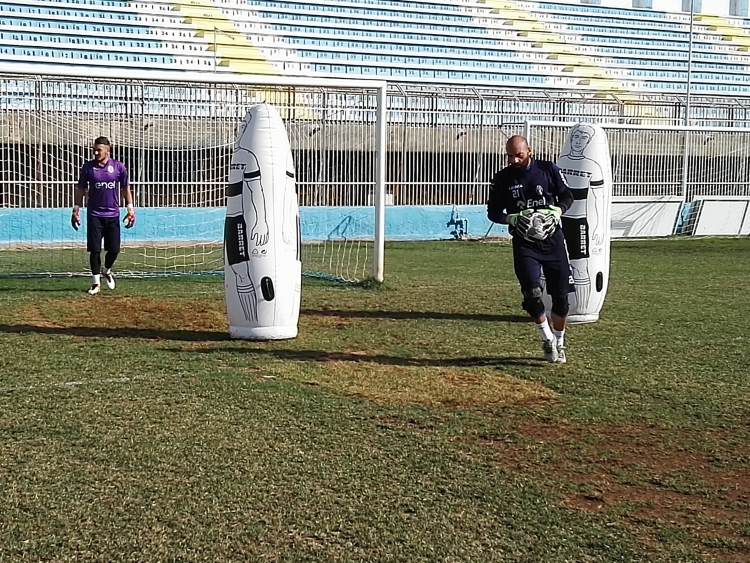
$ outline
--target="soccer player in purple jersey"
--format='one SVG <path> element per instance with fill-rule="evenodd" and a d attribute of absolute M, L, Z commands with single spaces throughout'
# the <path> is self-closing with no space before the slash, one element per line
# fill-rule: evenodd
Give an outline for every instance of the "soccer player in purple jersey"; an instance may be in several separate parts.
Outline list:
<path fill-rule="evenodd" d="M 523 136 L 513 136 L 507 141 L 506 148 L 509 166 L 496 173 L 493 178 L 488 201 L 488 218 L 494 222 L 508 225 L 512 238 L 514 269 L 520 285 L 523 298 L 522 307 L 535 321 L 543 341 L 545 359 L 550 362 L 566 363 L 564 341 L 565 327 L 569 309 L 568 296 L 573 290 L 571 271 L 564 238 L 560 225 L 560 216 L 569 209 L 573 202 L 573 196 L 564 175 L 553 162 L 532 159 L 531 149 Z M 543 240 L 530 240 L 518 234 L 519 220 L 530 210 L 535 210 L 553 218 L 549 236 Z M 550 328 L 542 298 L 542 270 L 546 281 L 546 289 L 552 300 L 551 315 L 553 324 Z"/>
<path fill-rule="evenodd" d="M 112 268 L 120 251 L 121 236 L 119 220 L 121 198 L 125 200 L 127 211 L 124 221 L 126 228 L 131 228 L 135 222 L 133 199 L 128 180 L 128 173 L 124 164 L 110 157 L 111 143 L 106 137 L 98 137 L 93 144 L 94 159 L 85 163 L 81 169 L 76 191 L 71 223 L 76 231 L 80 225 L 80 209 L 84 203 L 84 197 L 87 196 L 87 250 L 90 254 L 90 263 L 92 274 L 92 284 L 88 292 L 91 295 L 99 294 L 102 276 L 110 290 L 115 288 L 115 282 L 112 272 Z M 106 253 L 103 268 L 101 261 L 102 239 Z"/>

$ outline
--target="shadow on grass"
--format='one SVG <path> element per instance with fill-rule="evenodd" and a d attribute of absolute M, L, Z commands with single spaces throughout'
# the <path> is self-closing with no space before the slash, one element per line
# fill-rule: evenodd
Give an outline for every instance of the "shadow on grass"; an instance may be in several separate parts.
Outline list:
<path fill-rule="evenodd" d="M 234 348 L 228 349 L 218 348 L 189 350 L 181 349 L 172 349 L 168 351 L 183 353 L 188 352 L 203 354 L 223 353 L 244 354 L 272 357 L 279 360 L 292 361 L 318 362 L 323 363 L 332 362 L 373 363 L 384 365 L 395 365 L 411 367 L 487 367 L 512 365 L 535 366 L 548 365 L 542 358 L 515 356 L 476 356 L 449 358 L 418 358 L 394 356 L 381 354 L 354 353 L 319 350 L 298 350 L 284 349 Z"/>
<path fill-rule="evenodd" d="M 193 341 L 226 341 L 230 339 L 228 333 L 224 331 L 205 331 L 150 329 L 125 328 L 87 327 L 68 327 L 40 326 L 25 324 L 16 324 L 12 325 L 0 324 L 0 334 L 16 334 L 31 333 L 53 335 L 73 336 L 91 338 L 130 338 L 154 340 Z"/>
<path fill-rule="evenodd" d="M 474 313 L 463 313 L 432 311 L 394 311 L 372 310 L 344 310 L 328 309 L 324 310 L 304 309 L 300 311 L 300 316 L 313 316 L 347 318 L 362 318 L 408 320 L 430 319 L 447 320 L 459 320 L 482 321 L 519 323 L 531 322 L 531 317 L 518 315 L 505 315 Z"/>

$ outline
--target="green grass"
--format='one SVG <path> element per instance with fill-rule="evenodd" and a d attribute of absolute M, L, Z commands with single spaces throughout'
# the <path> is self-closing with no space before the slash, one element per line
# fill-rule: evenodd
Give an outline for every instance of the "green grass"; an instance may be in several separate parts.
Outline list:
<path fill-rule="evenodd" d="M 472 242 L 392 243 L 386 249 L 386 284 L 368 288 L 304 281 L 299 337 L 288 341 L 257 343 L 228 340 L 221 277 L 118 280 L 117 291 L 89 298 L 84 279 L 0 279 L 0 485 L 0 561 L 151 561 L 697 562 L 750 560 L 750 425 L 749 310 L 750 239 L 676 239 L 613 243 L 611 284 L 600 321 L 568 329 L 569 364 L 543 364 L 536 329 L 524 318 L 507 245 Z"/>

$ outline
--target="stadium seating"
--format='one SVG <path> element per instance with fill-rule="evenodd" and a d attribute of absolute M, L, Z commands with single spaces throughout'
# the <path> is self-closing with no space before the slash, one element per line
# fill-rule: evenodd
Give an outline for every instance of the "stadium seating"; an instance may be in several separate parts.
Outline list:
<path fill-rule="evenodd" d="M 429 2 L 386 0 L 180 0 L 176 2 L 163 0 L 5 0 L 0 3 L 0 50 L 6 62 L 109 66 L 113 67 L 291 75 L 374 77 L 395 80 L 560 89 L 583 88 L 623 94 L 631 92 L 685 92 L 687 78 L 690 14 L 569 2 L 494 0 L 433 0 Z M 750 20 L 719 14 L 695 14 L 692 42 L 691 80 L 696 93 L 747 93 L 750 85 L 745 73 L 750 56 Z"/>

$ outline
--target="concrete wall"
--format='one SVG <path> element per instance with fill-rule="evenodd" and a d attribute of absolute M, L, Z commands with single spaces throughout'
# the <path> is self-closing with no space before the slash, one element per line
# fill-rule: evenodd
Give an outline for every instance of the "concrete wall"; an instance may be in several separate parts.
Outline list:
<path fill-rule="evenodd" d="M 125 243 L 139 241 L 151 243 L 221 242 L 223 238 L 225 208 L 138 208 L 136 226 L 129 230 L 122 229 Z M 85 224 L 76 232 L 70 227 L 70 208 L 40 209 L 6 209 L 0 209 L 0 247 L 4 246 L 56 244 L 85 244 L 86 237 Z M 301 212 L 302 240 L 310 241 L 346 238 L 372 238 L 374 231 L 374 209 L 370 207 L 302 207 Z M 386 211 L 386 239 L 391 240 L 432 240 L 453 238 L 452 232 L 456 225 L 448 226 L 453 212 L 453 206 L 387 206 Z M 484 236 L 490 227 L 484 206 L 458 206 L 458 213 L 471 237 Z M 507 236 L 506 226 L 494 225 L 490 236 Z"/>
<path fill-rule="evenodd" d="M 452 239 L 461 230 L 470 238 L 484 237 L 489 231 L 490 237 L 508 237 L 507 226 L 491 224 L 486 217 L 486 207 L 482 205 L 453 206 L 447 205 L 429 206 L 386 206 L 386 240 L 410 241 Z M 199 243 L 222 243 L 225 209 L 221 207 L 205 208 L 137 208 L 137 223 L 133 229 L 122 231 L 124 242 L 135 244 L 142 242 L 151 244 L 180 245 Z M 84 245 L 86 238 L 85 224 L 76 232 L 70 227 L 70 208 L 38 209 L 18 209 L 0 208 L 0 247 L 55 245 Z M 681 232 L 689 218 L 691 204 L 683 204 L 676 198 L 653 198 L 649 201 L 638 198 L 614 198 L 612 212 L 612 238 L 635 238 L 665 236 Z M 301 207 L 302 240 L 307 242 L 346 238 L 351 239 L 371 239 L 374 232 L 374 209 L 370 207 Z"/>

